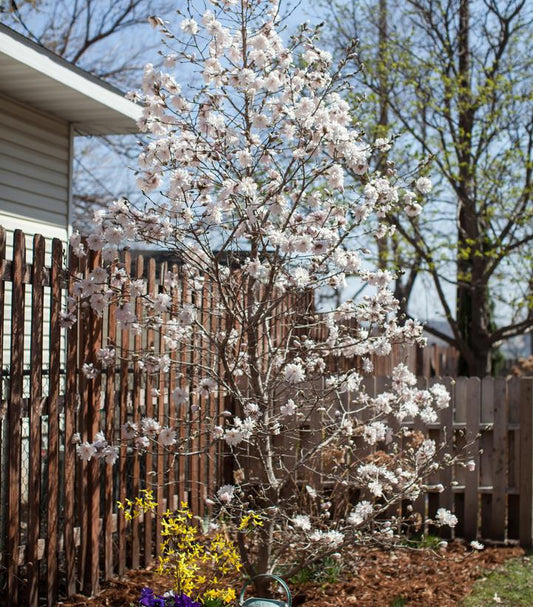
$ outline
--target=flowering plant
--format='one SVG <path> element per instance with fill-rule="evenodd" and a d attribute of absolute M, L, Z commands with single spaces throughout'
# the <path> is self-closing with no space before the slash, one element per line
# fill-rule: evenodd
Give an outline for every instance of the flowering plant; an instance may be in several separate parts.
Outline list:
<path fill-rule="evenodd" d="M 187 504 L 183 503 L 177 511 L 167 511 L 162 518 L 162 543 L 160 547 L 159 563 L 156 572 L 169 577 L 172 584 L 172 591 L 163 596 L 154 594 L 153 589 L 144 588 L 140 601 L 141 605 L 164 607 L 171 605 L 177 607 L 195 607 L 201 605 L 209 607 L 216 607 L 233 602 L 236 597 L 235 590 L 224 585 L 224 578 L 235 576 L 241 569 L 241 562 L 235 547 L 223 532 L 214 532 L 206 536 L 201 533 Z M 119 502 L 119 507 L 128 521 L 145 514 L 151 515 L 157 506 L 151 490 L 143 490 L 142 495 L 132 500 L 127 500 L 125 504 Z M 192 594 L 197 596 L 198 601 L 191 599 Z"/>
<path fill-rule="evenodd" d="M 304 26 L 286 45 L 280 35 L 278 7 L 274 0 L 211 0 L 211 10 L 184 15 L 176 35 L 160 18 L 151 19 L 166 39 L 165 62 L 169 70 L 186 63 L 190 84 L 181 86 L 172 74 L 146 66 L 142 93 L 132 96 L 145 105 L 141 126 L 152 138 L 141 154 L 139 184 L 147 199 L 142 209 L 121 198 L 95 219 L 95 228 L 85 245 L 77 234 L 70 240 L 75 253 L 83 257 L 88 249 L 101 252 L 104 263 L 79 283 L 62 319 L 71 325 L 79 298 L 99 314 L 113 301 L 120 328 L 139 334 L 157 329 L 161 336 L 159 351 L 142 339 L 134 340 L 135 350 L 119 352 L 134 359 L 137 373 L 148 378 L 172 371 L 183 380 L 171 395 L 181 414 L 164 425 L 150 417 L 125 422 L 121 436 L 137 450 L 164 449 L 181 458 L 198 456 L 188 443 L 191 425 L 202 419 L 211 444 L 221 442 L 234 459 L 234 474 L 207 501 L 237 546 L 247 575 L 270 572 L 289 559 L 288 577 L 299 567 L 362 541 L 395 542 L 409 511 L 397 508 L 418 498 L 436 468 L 440 445 L 405 424 L 435 422 L 450 398 L 441 384 L 422 390 L 405 364 L 397 365 L 384 392 L 374 397 L 365 387 L 373 372 L 373 358 L 390 354 L 393 343 L 423 344 L 422 327 L 416 321 L 398 321 L 398 304 L 388 287 L 393 275 L 370 267 L 362 244 L 369 236 L 381 238 L 394 228 L 381 220 L 393 209 L 416 216 L 432 183 L 426 178 L 403 181 L 393 172 L 370 174 L 370 157 L 387 149 L 390 141 L 368 141 L 345 99 L 345 66 L 356 45 L 350 47 L 337 65 L 317 43 L 318 32 Z M 157 244 L 174 253 L 180 270 L 168 272 L 158 293 L 148 293 L 144 279 L 131 276 L 119 258 L 119 246 L 125 239 Z M 188 571 L 181 565 L 181 542 L 191 545 L 186 512 L 167 516 L 167 568 L 178 581 L 176 592 L 188 594 Z M 366 290 L 364 296 L 320 313 L 313 303 L 313 292 L 345 286 L 348 275 Z M 80 457 L 112 459 L 118 455 L 103 436 L 79 444 Z M 90 382 L 99 369 L 116 363 L 118 347 L 110 342 L 83 372 Z M 339 372 L 328 362 L 341 354 L 359 357 L 358 367 Z M 198 304 L 205 289 L 216 291 L 218 302 L 209 311 Z M 229 408 L 213 416 L 210 400 L 223 394 Z M 209 352 L 209 363 L 198 365 L 198 353 Z M 211 320 L 222 318 L 221 330 L 211 331 Z M 232 562 L 222 545 L 210 548 Z M 440 521 L 453 523 L 453 518 L 440 513 Z M 188 383 L 192 364 L 199 372 Z"/>

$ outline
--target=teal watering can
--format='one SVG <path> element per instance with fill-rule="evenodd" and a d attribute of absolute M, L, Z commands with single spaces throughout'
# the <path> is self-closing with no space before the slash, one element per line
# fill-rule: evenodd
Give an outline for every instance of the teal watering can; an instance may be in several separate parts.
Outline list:
<path fill-rule="evenodd" d="M 252 578 L 245 583 L 241 591 L 239 599 L 239 605 L 242 607 L 292 607 L 292 599 L 290 591 L 286 583 L 282 579 L 275 575 L 265 574 L 261 574 Z M 249 598 L 244 601 L 244 596 L 246 588 L 256 579 L 261 577 L 268 577 L 274 579 L 282 586 L 286 593 L 288 598 L 287 602 L 279 600 L 267 598 L 257 598 L 255 597 Z"/>

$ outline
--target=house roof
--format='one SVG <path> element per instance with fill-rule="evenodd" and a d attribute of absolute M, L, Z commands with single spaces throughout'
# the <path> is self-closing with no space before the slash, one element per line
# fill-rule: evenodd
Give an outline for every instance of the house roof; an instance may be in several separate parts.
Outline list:
<path fill-rule="evenodd" d="M 83 70 L 0 23 L 0 93 L 16 99 L 25 104 L 69 122 L 82 134 L 93 135 L 137 133 L 138 129 L 136 122 L 143 112 L 141 107 L 125 98 L 123 92 Z"/>

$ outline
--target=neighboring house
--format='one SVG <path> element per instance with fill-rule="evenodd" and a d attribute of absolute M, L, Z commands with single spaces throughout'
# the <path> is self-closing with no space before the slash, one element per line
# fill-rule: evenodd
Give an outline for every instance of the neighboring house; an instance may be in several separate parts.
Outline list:
<path fill-rule="evenodd" d="M 138 133 L 136 121 L 141 115 L 142 108 L 123 97 L 123 93 L 7 27 L 0 24 L 0 223 L 10 232 L 21 227 L 27 234 L 40 233 L 49 238 L 58 237 L 65 241 L 71 228 L 72 204 L 71 190 L 73 137 L 77 135 L 100 135 Z"/>

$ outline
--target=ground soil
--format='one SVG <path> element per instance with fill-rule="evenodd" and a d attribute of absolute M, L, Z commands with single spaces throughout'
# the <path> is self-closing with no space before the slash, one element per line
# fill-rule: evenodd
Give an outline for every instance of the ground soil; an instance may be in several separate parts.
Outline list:
<path fill-rule="evenodd" d="M 402 598 L 405 605 L 421 607 L 448 607 L 460 605 L 462 598 L 469 594 L 475 581 L 509 558 L 523 555 L 523 550 L 517 547 L 486 547 L 483 551 L 475 552 L 460 544 L 451 544 L 445 552 L 436 552 L 428 550 L 411 550 L 388 552 L 376 550 L 368 550 L 359 554 L 339 582 L 326 584 L 309 582 L 293 590 L 295 595 L 294 605 L 304 605 L 308 607 L 343 607 L 348 604 L 360 607 L 389 607 L 395 598 Z M 137 602 L 142 587 L 149 586 L 158 591 L 165 590 L 165 580 L 150 570 L 129 572 L 125 577 L 104 583 L 100 594 L 96 597 L 89 598 L 78 596 L 62 604 L 66 607 L 126 607 Z"/>

